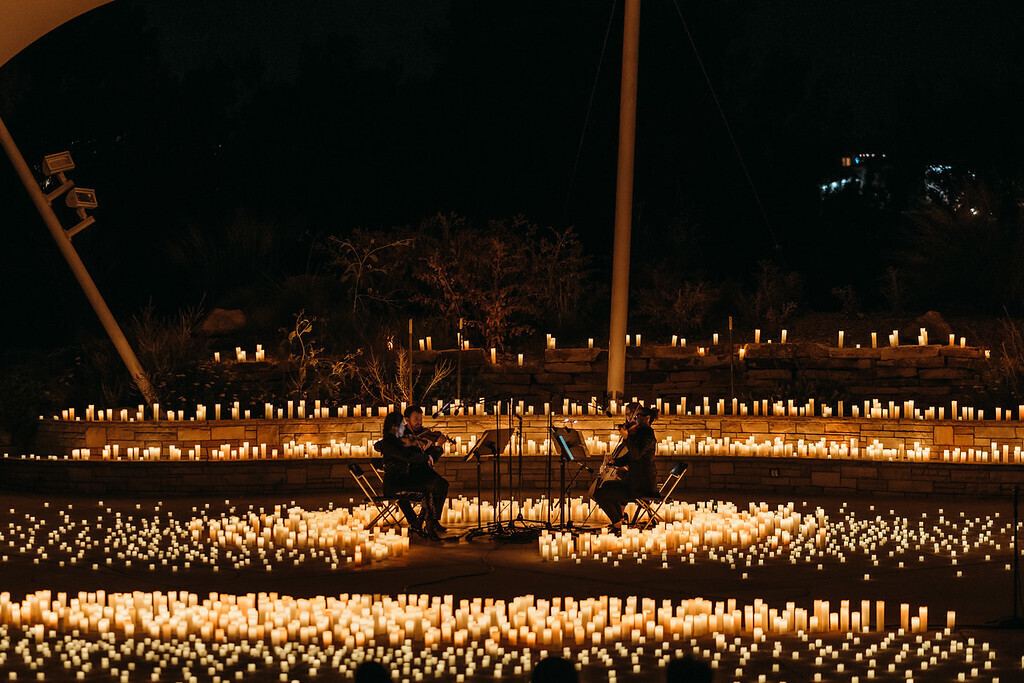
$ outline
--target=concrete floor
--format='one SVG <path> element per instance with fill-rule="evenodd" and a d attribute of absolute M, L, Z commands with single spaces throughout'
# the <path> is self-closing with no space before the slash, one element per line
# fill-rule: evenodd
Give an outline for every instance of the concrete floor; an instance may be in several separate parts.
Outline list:
<path fill-rule="evenodd" d="M 504 599 L 530 594 L 540 597 L 636 596 L 675 601 L 699 596 L 713 601 L 735 598 L 740 605 L 761 599 L 780 609 L 789 601 L 810 609 L 814 600 L 887 601 L 888 633 L 771 636 L 754 647 L 748 637 L 719 650 L 712 637 L 637 647 L 570 648 L 585 681 L 663 680 L 662 664 L 667 657 L 692 653 L 715 664 L 715 681 L 845 681 L 874 679 L 927 681 L 968 680 L 1024 681 L 1024 631 L 1000 628 L 1001 622 L 1014 614 L 1010 500 L 864 499 L 845 500 L 779 499 L 731 494 L 725 500 L 741 506 L 762 501 L 774 506 L 790 502 L 808 515 L 820 507 L 835 525 L 853 521 L 847 538 L 835 537 L 837 550 L 810 557 L 736 553 L 729 559 L 697 553 L 693 559 L 670 557 L 666 569 L 658 557 L 639 563 L 632 557 L 604 561 L 592 558 L 543 562 L 535 539 L 467 535 L 474 527 L 451 528 L 450 533 L 461 538 L 441 544 L 414 539 L 406 555 L 357 568 L 332 570 L 323 562 L 279 563 L 268 573 L 264 567 L 198 566 L 189 568 L 107 565 L 101 560 L 109 555 L 100 545 L 83 550 L 88 558 L 74 566 L 57 564 L 58 552 L 41 559 L 44 533 L 29 548 L 14 530 L 46 520 L 41 530 L 54 531 L 62 513 L 96 523 L 97 516 L 154 517 L 186 521 L 209 504 L 209 513 L 293 504 L 310 511 L 348 505 L 348 500 L 331 501 L 325 496 L 216 500 L 179 499 L 160 501 L 105 500 L 4 494 L 0 501 L 0 554 L 0 589 L 16 599 L 40 589 L 59 591 L 178 591 L 235 593 L 272 591 L 297 597 L 359 593 L 391 595 L 411 593 Z M 425 654 L 406 655 L 409 673 L 403 674 L 401 652 L 344 652 L 347 670 L 321 668 L 318 680 L 343 680 L 362 657 L 386 658 L 401 680 L 433 679 L 437 669 Z M 0 642 L 0 671 L 21 678 L 38 678 L 14 651 L 21 631 L 12 630 Z M 899 603 L 930 607 L 929 633 L 897 635 Z M 478 666 L 467 675 L 462 654 L 442 648 L 433 654 L 450 661 L 441 679 L 459 681 L 459 665 L 464 680 L 493 680 L 494 672 Z M 302 680 L 310 677 L 299 663 L 286 671 L 259 658 L 254 672 L 242 671 L 244 680 Z M 529 667 L 542 655 L 505 647 L 502 679 L 527 680 Z M 864 539 L 872 528 L 906 539 L 909 546 L 888 556 L 899 544 L 894 539 L 876 549 L 877 566 L 863 549 L 843 546 L 845 540 Z M 948 549 L 934 550 L 935 538 L 977 539 L 979 546 L 952 557 Z M 47 680 L 75 679 L 71 669 L 61 668 L 56 659 L 39 665 Z M 198 680 L 238 679 L 229 666 L 226 674 L 203 667 L 191 670 Z M 947 610 L 956 610 L 958 627 L 950 634 L 940 635 Z M 158 680 L 178 680 L 184 676 L 172 666 L 159 674 Z M 99 667 L 87 673 L 84 680 L 112 680 Z M 152 680 L 143 661 L 131 680 Z M 715 497 L 686 492 L 692 502 Z M 929 647 L 939 661 L 929 665 Z"/>

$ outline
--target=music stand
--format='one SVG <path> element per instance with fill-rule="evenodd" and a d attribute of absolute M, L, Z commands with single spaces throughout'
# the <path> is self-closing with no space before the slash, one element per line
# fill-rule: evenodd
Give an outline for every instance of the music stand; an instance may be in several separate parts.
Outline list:
<path fill-rule="evenodd" d="M 586 465 L 585 459 L 589 456 L 585 443 L 578 430 L 566 427 L 552 427 L 552 437 L 558 445 L 560 453 L 560 483 L 561 489 L 559 509 L 560 513 L 560 528 L 572 528 L 571 520 L 566 523 L 566 499 L 569 491 L 582 471 L 593 473 L 593 469 Z M 566 483 L 566 462 L 578 463 L 579 467 L 567 485 Z"/>
<path fill-rule="evenodd" d="M 482 513 L 482 485 L 481 468 L 482 456 L 492 456 L 494 461 L 495 510 L 496 514 L 495 524 L 500 530 L 501 524 L 497 514 L 500 503 L 498 487 L 500 461 L 499 456 L 509 444 L 512 434 L 512 430 L 499 428 L 486 430 L 476 442 L 465 458 L 465 462 L 470 462 L 475 456 L 477 464 L 477 490 L 478 494 L 477 501 Z M 482 514 L 478 514 L 478 532 L 482 527 Z"/>

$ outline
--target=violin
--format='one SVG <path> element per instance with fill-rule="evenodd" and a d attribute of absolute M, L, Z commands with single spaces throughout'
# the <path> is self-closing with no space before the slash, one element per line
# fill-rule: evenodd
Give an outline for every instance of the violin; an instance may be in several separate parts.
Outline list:
<path fill-rule="evenodd" d="M 428 453 L 430 449 L 436 447 L 440 450 L 440 445 L 448 441 L 447 437 L 441 432 L 423 429 L 417 435 L 408 430 L 402 438 L 405 445 L 416 448 L 428 456 L 432 468 L 434 461 L 440 458 L 441 452 Z"/>

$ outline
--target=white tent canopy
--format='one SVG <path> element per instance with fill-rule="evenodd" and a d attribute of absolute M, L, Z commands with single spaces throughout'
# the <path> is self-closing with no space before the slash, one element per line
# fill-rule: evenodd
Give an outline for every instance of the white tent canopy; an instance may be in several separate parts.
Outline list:
<path fill-rule="evenodd" d="M 5 64 L 23 49 L 41 37 L 68 21 L 111 0 L 0 0 L 0 67 Z"/>

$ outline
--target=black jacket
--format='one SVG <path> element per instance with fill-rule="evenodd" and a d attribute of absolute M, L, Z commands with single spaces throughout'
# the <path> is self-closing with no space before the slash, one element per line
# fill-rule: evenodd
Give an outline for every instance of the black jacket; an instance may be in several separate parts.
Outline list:
<path fill-rule="evenodd" d="M 628 467 L 628 482 L 630 490 L 636 496 L 652 497 L 657 495 L 657 472 L 655 462 L 656 449 L 658 440 L 651 426 L 641 424 L 635 427 L 633 432 L 626 439 L 626 452 L 615 460 L 614 465 Z"/>

